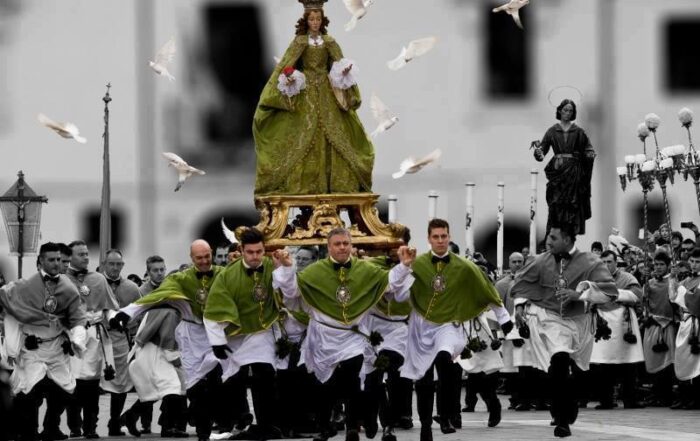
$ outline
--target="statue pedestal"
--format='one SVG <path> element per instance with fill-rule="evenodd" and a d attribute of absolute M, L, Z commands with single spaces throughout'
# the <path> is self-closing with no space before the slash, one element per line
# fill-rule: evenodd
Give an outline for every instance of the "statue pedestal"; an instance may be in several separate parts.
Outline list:
<path fill-rule="evenodd" d="M 272 250 L 282 248 L 286 246 L 323 245 L 327 243 L 328 233 L 335 228 L 342 227 L 346 228 L 351 232 L 353 246 L 365 250 L 370 254 L 377 254 L 381 251 L 396 248 L 404 244 L 402 240 L 406 227 L 400 224 L 385 224 L 379 219 L 376 205 L 379 195 L 371 193 L 332 194 L 304 195 L 275 195 L 255 197 L 256 207 L 260 214 L 260 222 L 254 227 L 263 233 L 266 250 Z M 351 224 L 347 226 L 340 216 L 343 211 L 347 212 Z M 293 219 L 289 218 L 294 209 L 299 209 L 300 213 Z M 237 237 L 245 227 L 239 227 L 235 230 Z"/>

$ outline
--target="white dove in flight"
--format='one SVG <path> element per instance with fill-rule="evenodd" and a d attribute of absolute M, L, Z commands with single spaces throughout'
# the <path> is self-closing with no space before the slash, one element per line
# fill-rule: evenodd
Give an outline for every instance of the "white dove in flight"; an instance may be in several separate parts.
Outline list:
<path fill-rule="evenodd" d="M 345 26 L 345 30 L 349 32 L 355 28 L 358 21 L 366 15 L 368 9 L 374 2 L 374 0 L 343 0 L 346 8 L 352 15 L 351 19 Z"/>
<path fill-rule="evenodd" d="M 166 42 L 158 52 L 155 57 L 155 61 L 149 61 L 149 66 L 159 75 L 167 77 L 170 81 L 174 81 L 175 79 L 169 72 L 167 67 L 172 61 L 176 52 L 175 40 L 172 38 Z"/>
<path fill-rule="evenodd" d="M 194 174 L 205 175 L 205 172 L 199 169 L 193 167 L 188 164 L 180 157 L 174 153 L 170 152 L 163 152 L 162 155 L 169 161 L 168 165 L 173 167 L 177 170 L 178 174 L 178 183 L 174 190 L 175 192 L 179 191 L 182 186 L 187 179 Z"/>
<path fill-rule="evenodd" d="M 492 12 L 496 13 L 504 11 L 511 16 L 516 24 L 520 29 L 524 29 L 519 15 L 519 9 L 520 9 L 528 4 L 530 0 L 510 0 L 509 3 L 503 5 L 493 9 Z"/>
<path fill-rule="evenodd" d="M 37 117 L 39 122 L 43 125 L 49 128 L 54 131 L 61 136 L 65 138 L 71 139 L 71 138 L 80 143 L 86 143 L 86 139 L 84 137 L 80 136 L 78 127 L 74 124 L 69 122 L 57 122 L 51 119 L 42 113 L 39 113 Z"/>
<path fill-rule="evenodd" d="M 399 171 L 392 174 L 393 179 L 398 179 L 407 174 L 412 174 L 417 172 L 427 165 L 435 161 L 440 158 L 441 154 L 441 149 L 437 149 L 432 152 L 420 160 L 416 160 L 413 156 L 406 159 L 401 163 L 399 167 Z"/>
<path fill-rule="evenodd" d="M 371 137 L 375 137 L 380 133 L 385 131 L 394 126 L 398 122 L 399 118 L 391 114 L 387 106 L 373 93 L 372 94 L 370 103 L 370 107 L 373 115 L 378 124 L 377 128 L 372 132 Z"/>
<path fill-rule="evenodd" d="M 423 55 L 431 50 L 437 42 L 437 38 L 433 36 L 424 38 L 411 41 L 407 47 L 403 47 L 398 57 L 387 62 L 388 68 L 395 71 L 404 67 L 407 63 L 415 58 Z"/>
<path fill-rule="evenodd" d="M 221 223 L 222 231 L 225 237 L 231 244 L 235 244 L 239 242 L 238 241 L 235 235 L 234 231 L 230 230 L 226 225 L 224 221 L 224 220 L 223 216 L 221 219 Z"/>

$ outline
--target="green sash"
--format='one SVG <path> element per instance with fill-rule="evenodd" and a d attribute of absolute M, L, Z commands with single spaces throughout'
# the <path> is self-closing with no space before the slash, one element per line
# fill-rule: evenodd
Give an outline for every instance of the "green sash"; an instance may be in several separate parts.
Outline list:
<path fill-rule="evenodd" d="M 410 301 L 398 302 L 394 299 L 388 300 L 384 297 L 382 297 L 376 306 L 379 311 L 388 316 L 405 316 L 409 315 L 412 309 L 411 306 Z M 396 264 L 388 258 L 384 256 L 378 256 L 367 259 L 366 261 L 379 267 L 380 268 L 388 271 Z"/>
<path fill-rule="evenodd" d="M 450 260 L 448 264 L 431 262 L 432 254 L 428 252 L 417 257 L 413 265 L 413 273 L 415 280 L 411 288 L 410 298 L 413 308 L 427 320 L 439 324 L 454 322 L 463 322 L 474 318 L 486 310 L 489 305 L 502 305 L 501 298 L 493 285 L 486 275 L 473 263 L 464 258 L 450 252 Z M 440 273 L 444 279 L 445 287 L 444 292 L 438 292 L 433 289 L 433 281 L 438 271 L 438 265 L 440 265 Z"/>
<path fill-rule="evenodd" d="M 315 309 L 344 324 L 349 324 L 376 304 L 382 297 L 388 285 L 388 272 L 369 263 L 352 257 L 350 269 L 341 268 L 336 271 L 330 259 L 324 259 L 310 265 L 297 276 L 299 288 L 304 301 Z M 337 293 L 341 284 L 343 278 L 348 296 L 344 298 Z"/>
<path fill-rule="evenodd" d="M 135 303 L 139 305 L 155 306 L 163 302 L 174 300 L 183 300 L 189 303 L 194 316 L 201 319 L 203 316 L 203 309 L 204 305 L 201 298 L 197 299 L 197 294 L 200 289 L 209 290 L 223 268 L 219 266 L 213 265 L 212 268 L 214 275 L 212 278 L 205 276 L 200 279 L 196 278 L 197 268 L 191 267 L 186 270 L 175 273 L 165 278 L 161 285 L 142 298 L 138 299 Z"/>
<path fill-rule="evenodd" d="M 249 276 L 241 258 L 226 267 L 215 281 L 211 289 L 204 313 L 204 317 L 209 320 L 227 324 L 226 335 L 231 336 L 255 333 L 269 328 L 279 317 L 279 311 L 273 291 L 272 283 L 273 261 L 268 257 L 264 257 L 262 264 L 264 269 L 263 273 L 254 272 Z M 259 289 L 255 290 L 256 282 Z"/>

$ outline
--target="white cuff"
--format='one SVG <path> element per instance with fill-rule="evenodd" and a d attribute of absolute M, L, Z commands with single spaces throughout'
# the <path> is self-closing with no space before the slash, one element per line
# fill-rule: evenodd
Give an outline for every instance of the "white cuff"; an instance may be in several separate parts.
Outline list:
<path fill-rule="evenodd" d="M 344 90 L 348 89 L 357 83 L 355 76 L 358 72 L 358 70 L 353 60 L 345 58 L 333 63 L 329 74 L 329 78 L 332 86 L 335 88 Z M 347 74 L 343 74 L 343 70 L 352 65 L 351 69 Z"/>
<path fill-rule="evenodd" d="M 494 313 L 499 324 L 500 325 L 501 325 L 509 321 L 511 321 L 511 317 L 506 308 L 503 306 L 490 305 L 492 310 Z"/>
<path fill-rule="evenodd" d="M 225 332 L 226 324 L 213 321 L 204 318 L 204 324 L 206 331 L 207 337 L 209 341 L 210 345 L 215 346 L 223 345 L 227 344 L 227 340 Z"/>

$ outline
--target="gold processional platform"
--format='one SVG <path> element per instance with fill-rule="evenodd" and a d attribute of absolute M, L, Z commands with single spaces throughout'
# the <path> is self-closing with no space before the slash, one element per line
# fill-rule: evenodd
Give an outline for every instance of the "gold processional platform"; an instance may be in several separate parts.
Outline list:
<path fill-rule="evenodd" d="M 337 193 L 333 194 L 303 195 L 276 195 L 260 196 L 255 198 L 256 208 L 260 214 L 260 222 L 254 227 L 263 233 L 266 250 L 280 249 L 287 246 L 326 245 L 328 233 L 335 228 L 342 227 L 347 229 L 351 232 L 353 246 L 364 251 L 368 255 L 384 254 L 388 251 L 403 245 L 403 238 L 407 228 L 403 225 L 396 223 L 385 224 L 379 219 L 376 204 L 380 195 L 370 193 Z M 344 210 L 347 214 L 351 224 L 347 225 L 341 217 Z M 235 232 L 238 237 L 246 227 L 237 227 Z M 290 213 L 294 213 L 296 208 L 300 212 L 290 222 Z"/>

